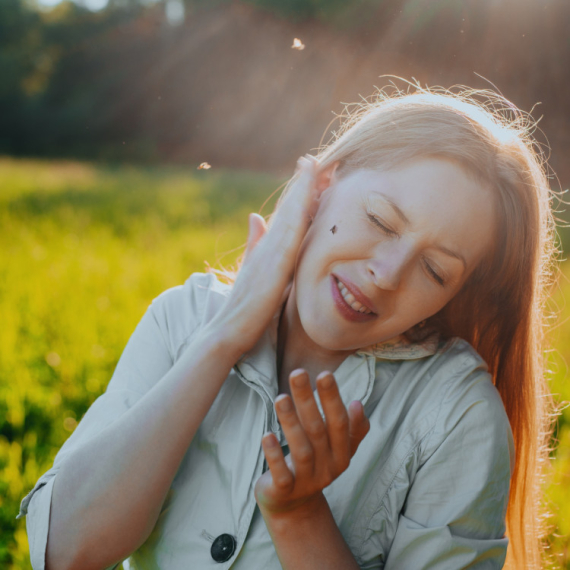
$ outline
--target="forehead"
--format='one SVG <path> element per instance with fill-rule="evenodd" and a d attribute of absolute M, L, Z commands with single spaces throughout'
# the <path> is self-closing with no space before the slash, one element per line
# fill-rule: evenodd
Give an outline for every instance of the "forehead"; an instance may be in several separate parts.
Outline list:
<path fill-rule="evenodd" d="M 427 241 L 431 240 L 444 247 L 453 248 L 459 247 L 470 257 L 479 258 L 482 253 L 476 243 L 489 246 L 494 229 L 495 208 L 491 191 L 454 162 L 435 158 L 423 158 L 394 169 L 385 170 L 361 169 L 348 174 L 344 180 L 345 190 L 365 200 L 374 210 L 378 210 Z"/>

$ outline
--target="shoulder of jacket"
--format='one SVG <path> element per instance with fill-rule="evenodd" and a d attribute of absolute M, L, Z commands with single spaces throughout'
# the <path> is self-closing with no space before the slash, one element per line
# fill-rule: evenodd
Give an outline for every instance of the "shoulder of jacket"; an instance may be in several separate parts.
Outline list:
<path fill-rule="evenodd" d="M 165 290 L 152 301 L 150 309 L 162 332 L 167 337 L 174 355 L 178 352 L 179 348 L 219 310 L 231 289 L 231 285 L 221 283 L 213 273 L 193 273 L 183 284 Z"/>
<path fill-rule="evenodd" d="M 231 289 L 231 285 L 225 284 L 219 281 L 215 275 L 211 273 L 201 273 L 197 272 L 192 274 L 182 285 L 175 286 L 164 291 L 154 298 L 151 304 L 157 310 L 167 309 L 174 306 L 178 311 L 189 304 L 193 304 L 197 307 L 202 307 L 209 297 L 217 297 L 223 300 L 228 294 Z"/>
<path fill-rule="evenodd" d="M 483 359 L 469 343 L 462 339 L 455 338 L 449 340 L 438 354 L 437 376 L 441 376 L 442 404 L 463 401 L 466 405 L 475 400 L 484 399 L 499 407 L 504 413 L 504 407 L 499 393 L 494 385 L 486 363 Z"/>
<path fill-rule="evenodd" d="M 512 434 L 507 414 L 501 397 L 493 382 L 485 362 L 470 344 L 461 339 L 456 338 L 450 340 L 434 357 L 432 395 L 438 403 L 438 410 L 430 439 L 432 448 L 436 447 L 453 432 L 458 429 L 465 433 L 472 432 L 486 433 L 510 447 L 512 443 Z"/>
<path fill-rule="evenodd" d="M 458 370 L 482 370 L 487 371 L 487 366 L 484 360 L 468 342 L 458 337 L 454 337 L 442 343 L 434 356 L 439 362 L 439 366 L 448 366 Z"/>
<path fill-rule="evenodd" d="M 469 343 L 459 338 L 452 338 L 446 341 L 442 341 L 434 354 L 410 360 L 394 360 L 376 359 L 376 373 L 377 377 L 398 375 L 404 378 L 407 386 L 414 385 L 413 394 L 422 400 L 423 409 L 431 408 L 430 402 L 436 407 L 441 405 L 445 400 L 452 386 L 476 381 L 475 378 L 488 378 L 491 383 L 485 362 Z"/>

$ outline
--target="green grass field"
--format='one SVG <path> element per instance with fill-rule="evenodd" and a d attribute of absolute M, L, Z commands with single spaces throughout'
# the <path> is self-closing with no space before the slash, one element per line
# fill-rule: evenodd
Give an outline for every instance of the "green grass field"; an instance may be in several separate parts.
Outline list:
<path fill-rule="evenodd" d="M 283 182 L 267 176 L 241 172 L 200 171 L 169 167 L 156 168 L 100 166 L 73 162 L 46 162 L 0 158 L 0 409 L 0 568 L 27 570 L 30 566 L 24 520 L 15 520 L 20 501 L 43 472 L 49 468 L 55 454 L 88 407 L 105 388 L 125 344 L 151 300 L 167 288 L 182 283 L 193 271 L 203 271 L 205 259 L 214 266 L 231 264 L 242 250 L 237 248 L 246 240 L 247 212 L 259 211 L 266 198 Z M 550 548 L 556 568 L 570 569 L 570 492 L 570 409 L 566 409 L 559 422 L 557 448 L 547 489 L 553 512 Z M 552 385 L 558 401 L 570 401 L 567 364 L 570 360 L 570 307 L 565 306 L 564 295 L 570 300 L 570 282 L 564 276 L 552 302 L 560 309 L 552 336 L 556 349 L 551 353 Z M 274 197 L 261 213 L 270 213 Z M 570 277 L 570 265 L 563 265 L 563 272 Z"/>

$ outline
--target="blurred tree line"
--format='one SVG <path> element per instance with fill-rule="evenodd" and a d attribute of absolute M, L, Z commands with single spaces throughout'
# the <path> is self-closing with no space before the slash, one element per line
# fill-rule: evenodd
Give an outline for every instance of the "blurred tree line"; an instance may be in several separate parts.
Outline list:
<path fill-rule="evenodd" d="M 564 158 L 570 148 L 570 113 L 568 109 L 570 54 L 570 2 L 563 0 L 347 0 L 110 0 L 106 8 L 96 13 L 67 0 L 51 9 L 41 9 L 31 0 L 1 0 L 0 9 L 0 154 L 148 161 L 215 161 L 217 165 L 270 170 L 283 175 L 299 155 L 316 146 L 339 101 L 354 101 L 386 82 L 377 78 L 385 72 L 444 86 L 460 83 L 488 89 L 490 80 L 522 109 L 530 110 L 537 101 L 543 104 L 535 111 L 554 151 L 551 162 L 564 188 L 570 179 L 570 168 Z M 292 37 L 300 37 L 308 46 L 302 53 L 290 49 Z M 173 6 L 181 16 L 176 23 L 167 17 Z"/>
<path fill-rule="evenodd" d="M 109 58 L 109 64 L 113 64 L 113 56 L 105 48 L 108 34 L 140 16 L 145 9 L 135 1 L 110 3 L 107 9 L 96 14 L 71 2 L 65 2 L 48 11 L 42 11 L 22 0 L 1 0 L 0 5 L 0 101 L 0 154 L 44 154 L 48 155 L 87 154 L 99 144 L 116 137 L 118 133 L 111 122 L 105 121 L 90 122 L 91 115 L 101 111 L 97 104 L 107 97 L 113 97 L 112 86 L 119 87 L 112 79 L 113 71 L 110 66 L 101 83 L 94 84 L 89 80 L 95 68 Z M 83 133 L 92 126 L 97 127 L 88 133 Z"/>

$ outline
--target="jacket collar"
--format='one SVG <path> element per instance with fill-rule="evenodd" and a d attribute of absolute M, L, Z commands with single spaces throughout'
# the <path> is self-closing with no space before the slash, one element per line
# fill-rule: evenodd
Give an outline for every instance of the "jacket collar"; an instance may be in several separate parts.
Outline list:
<path fill-rule="evenodd" d="M 426 334 L 420 339 L 414 341 L 410 340 L 404 335 L 400 335 L 394 338 L 357 351 L 357 353 L 365 355 L 371 355 L 379 359 L 390 360 L 410 360 L 422 358 L 433 355 L 438 350 L 440 343 L 440 335 L 436 331 L 426 332 Z"/>
<path fill-rule="evenodd" d="M 334 372 L 343 403 L 347 406 L 352 400 L 360 400 L 364 405 L 371 394 L 376 376 L 376 360 L 410 360 L 428 357 L 437 351 L 440 339 L 437 333 L 425 334 L 424 339 L 414 342 L 401 335 L 388 341 L 364 348 L 348 356 Z M 247 383 L 263 390 L 272 403 L 278 395 L 276 356 L 278 322 L 281 310 L 274 315 L 270 325 L 253 349 L 241 357 L 236 366 L 240 374 Z M 320 412 L 322 410 L 316 389 L 314 393 Z"/>

